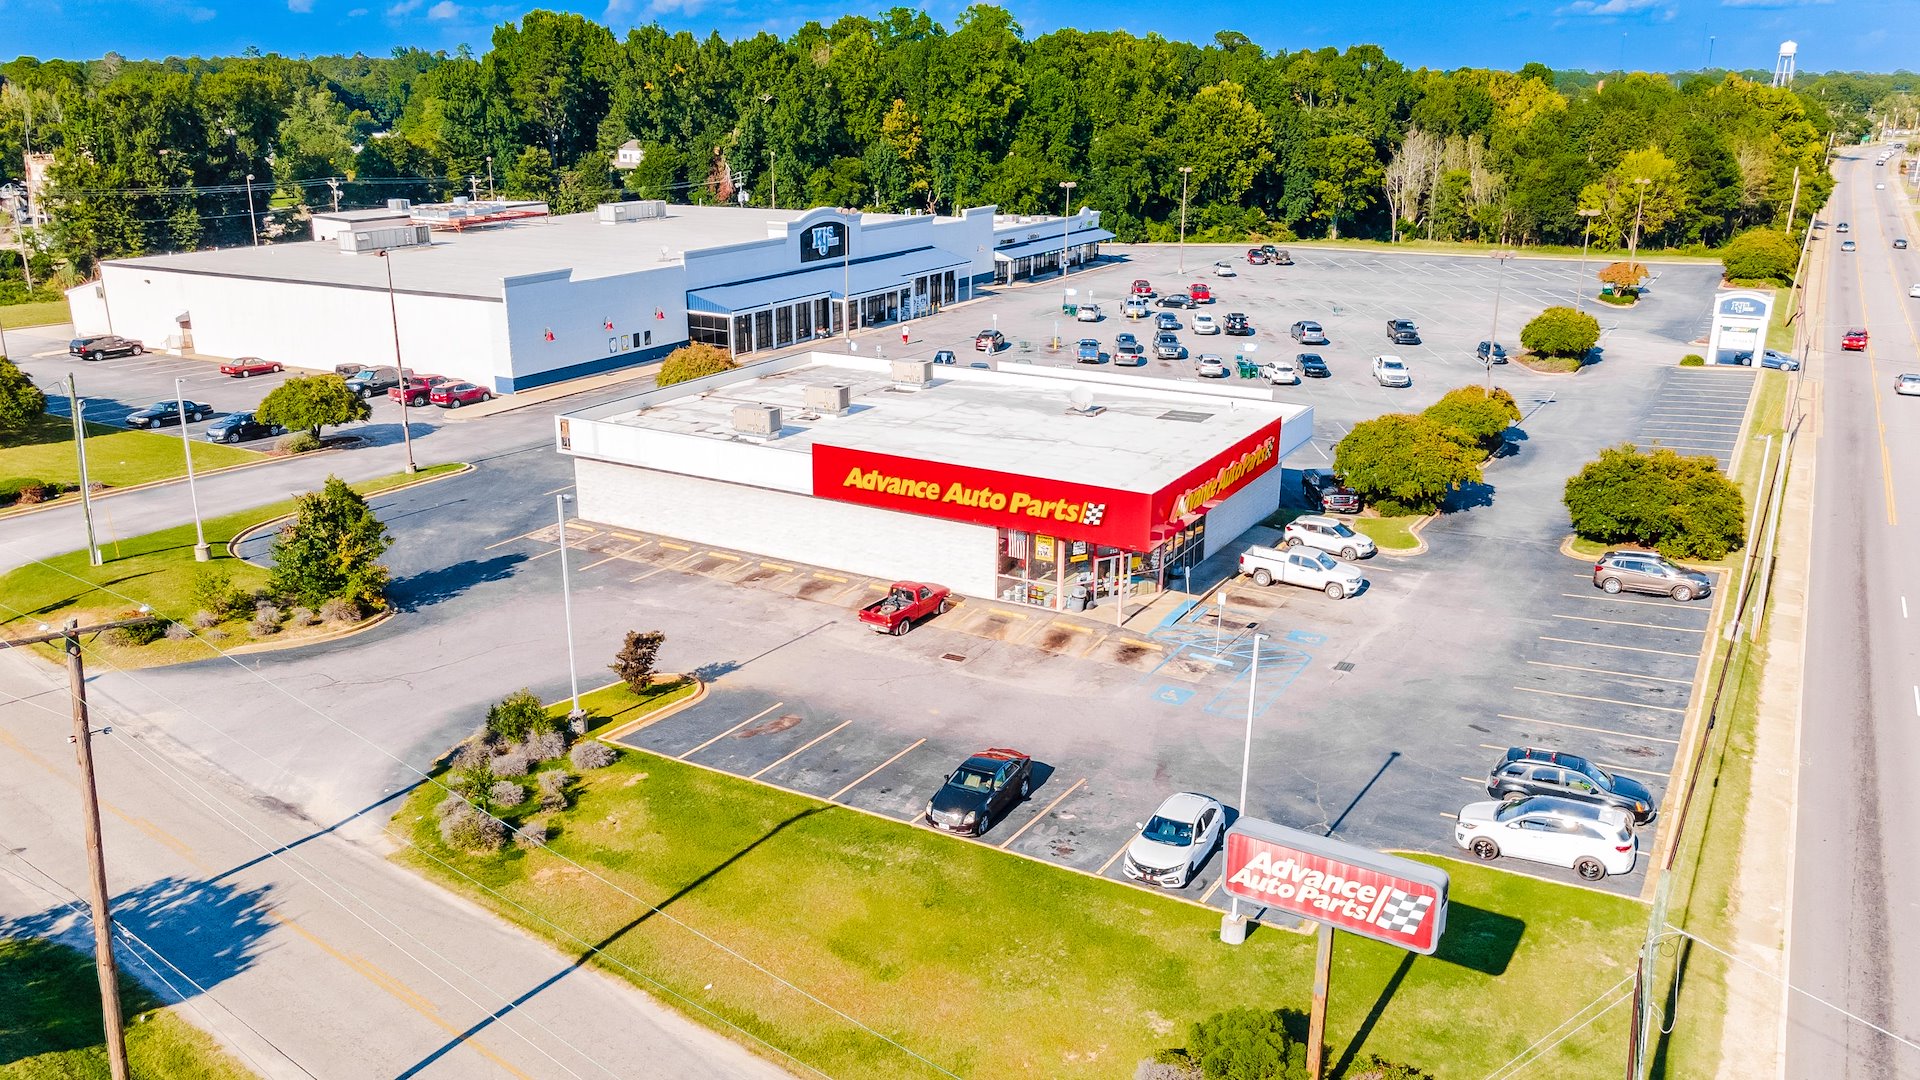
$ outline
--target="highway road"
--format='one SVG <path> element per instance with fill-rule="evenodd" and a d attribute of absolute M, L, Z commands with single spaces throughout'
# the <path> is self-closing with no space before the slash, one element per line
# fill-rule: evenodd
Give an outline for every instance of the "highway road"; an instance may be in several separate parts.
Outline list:
<path fill-rule="evenodd" d="M 1789 998 L 1786 1076 L 1792 1080 L 1920 1078 L 1920 1052 L 1822 1004 L 1816 997 L 1908 1039 L 1920 1038 L 1920 861 L 1914 858 L 1920 830 L 1920 790 L 1912 771 L 1920 758 L 1920 553 L 1920 398 L 1893 395 L 1895 374 L 1920 370 L 1920 301 L 1906 294 L 1920 279 L 1916 253 L 1892 248 L 1895 237 L 1915 238 L 1913 204 L 1902 196 L 1897 168 L 1875 166 L 1876 149 L 1861 146 L 1835 164 L 1840 183 L 1824 216 L 1829 225 L 1815 242 L 1827 246 L 1823 301 L 1812 316 L 1813 356 L 1808 375 L 1819 382 L 1820 406 L 1801 727 L 1788 964 L 1791 983 L 1806 992 Z M 1864 353 L 1840 351 L 1840 335 L 1854 325 L 1871 331 L 1871 347 Z M 1851 238 L 1857 251 L 1839 250 Z"/>

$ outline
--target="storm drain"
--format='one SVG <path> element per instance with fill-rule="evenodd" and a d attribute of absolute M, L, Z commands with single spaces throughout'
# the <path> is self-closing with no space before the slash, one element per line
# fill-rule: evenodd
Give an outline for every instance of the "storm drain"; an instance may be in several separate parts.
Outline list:
<path fill-rule="evenodd" d="M 966 660 L 968 658 L 962 654 L 946 653 L 941 657 L 945 660 L 959 662 Z"/>
<path fill-rule="evenodd" d="M 1351 662 L 1342 661 L 1334 664 L 1334 670 L 1338 672 L 1349 672 L 1354 670 L 1355 665 Z"/>

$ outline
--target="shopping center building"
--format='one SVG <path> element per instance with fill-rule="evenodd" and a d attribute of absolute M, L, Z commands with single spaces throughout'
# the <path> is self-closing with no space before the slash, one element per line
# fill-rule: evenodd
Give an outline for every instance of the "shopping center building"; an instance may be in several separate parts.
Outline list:
<path fill-rule="evenodd" d="M 1163 589 L 1184 584 L 1180 571 L 1221 549 L 1278 508 L 1283 460 L 1312 437 L 1312 407 L 1275 400 L 1273 389 L 1011 364 L 989 371 L 828 353 L 803 353 L 648 392 L 557 418 L 558 449 L 573 457 L 580 516 L 629 531 L 877 577 L 942 583 L 960 594 L 1061 609 L 1136 610 Z"/>

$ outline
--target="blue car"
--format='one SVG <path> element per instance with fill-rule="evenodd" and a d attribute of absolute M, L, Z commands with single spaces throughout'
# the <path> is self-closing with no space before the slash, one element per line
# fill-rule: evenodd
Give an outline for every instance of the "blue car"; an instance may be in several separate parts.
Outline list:
<path fill-rule="evenodd" d="M 1076 361 L 1085 364 L 1098 364 L 1102 362 L 1100 342 L 1096 339 L 1090 338 L 1078 339 L 1076 350 Z"/>
<path fill-rule="evenodd" d="M 1763 350 L 1759 363 L 1761 367 L 1791 372 L 1800 370 L 1800 364 L 1798 360 L 1787 354 L 1771 349 Z"/>

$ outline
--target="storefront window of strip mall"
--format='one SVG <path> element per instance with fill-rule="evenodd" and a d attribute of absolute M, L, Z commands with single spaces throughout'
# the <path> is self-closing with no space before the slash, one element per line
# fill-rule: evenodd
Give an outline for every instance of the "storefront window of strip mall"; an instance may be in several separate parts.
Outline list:
<path fill-rule="evenodd" d="M 1002 529 L 999 533 L 999 596 L 1002 600 L 1058 610 L 1085 610 L 1112 604 L 1139 605 L 1169 587 L 1183 587 L 1182 571 L 1202 558 L 1205 518 L 1202 513 L 1146 552 L 1136 552 L 1039 533 Z"/>

